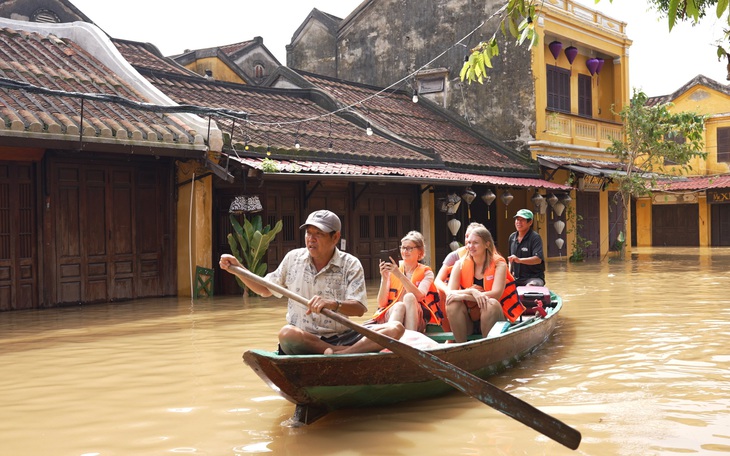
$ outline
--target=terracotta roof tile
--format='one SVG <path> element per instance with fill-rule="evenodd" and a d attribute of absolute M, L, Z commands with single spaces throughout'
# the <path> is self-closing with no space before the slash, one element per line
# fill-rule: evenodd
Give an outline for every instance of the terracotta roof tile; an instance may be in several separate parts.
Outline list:
<path fill-rule="evenodd" d="M 143 145 L 160 148 L 198 148 L 195 132 L 188 127 L 181 128 L 182 123 L 171 115 L 156 113 L 116 103 L 103 96 L 112 96 L 137 102 L 150 103 L 141 94 L 74 41 L 52 36 L 0 27 L 0 83 L 5 89 L 0 92 L 0 125 L 27 138 L 43 139 L 44 135 L 53 134 L 54 138 L 78 143 L 81 120 L 81 100 L 76 97 L 62 95 L 62 91 L 94 96 L 83 102 L 83 134 L 87 142 L 105 142 L 109 144 L 123 144 L 142 140 Z"/>
<path fill-rule="evenodd" d="M 181 78 L 158 74 L 147 78 L 158 88 L 180 104 L 196 104 L 219 108 L 237 109 L 248 112 L 250 122 L 237 121 L 235 126 L 230 118 L 216 117 L 216 121 L 223 132 L 230 133 L 233 127 L 233 142 L 241 149 L 248 139 L 248 146 L 263 154 L 268 146 L 276 156 L 295 155 L 328 160 L 336 159 L 354 162 L 373 161 L 388 162 L 396 161 L 404 165 L 421 165 L 440 166 L 440 161 L 412 148 L 405 147 L 377 135 L 367 136 L 363 130 L 352 123 L 335 115 L 328 115 L 327 111 L 306 97 L 308 92 L 276 89 L 266 89 L 205 79 Z M 296 150 L 294 145 L 298 138 L 302 149 Z"/>
<path fill-rule="evenodd" d="M 460 128 L 455 121 L 426 107 L 424 103 L 413 103 L 410 96 L 402 92 L 386 91 L 376 88 L 306 73 L 300 73 L 304 78 L 314 85 L 326 91 L 344 105 L 352 105 L 364 100 L 368 100 L 353 108 L 369 119 L 375 126 L 385 129 L 417 146 L 437 152 L 444 162 L 454 166 L 475 168 L 503 172 L 514 172 L 535 173 L 535 166 L 518 157 L 517 153 L 466 128 Z"/>
<path fill-rule="evenodd" d="M 181 66 L 171 59 L 162 56 L 155 47 L 147 43 L 143 43 L 119 39 L 114 38 L 112 41 L 119 51 L 130 64 L 139 68 L 143 68 L 175 74 L 195 76 L 195 73 Z"/>
<path fill-rule="evenodd" d="M 710 189 L 725 188 L 730 188 L 730 175 L 726 174 L 725 175 L 705 176 L 688 176 L 659 180 L 654 188 L 655 191 L 701 191 Z"/>

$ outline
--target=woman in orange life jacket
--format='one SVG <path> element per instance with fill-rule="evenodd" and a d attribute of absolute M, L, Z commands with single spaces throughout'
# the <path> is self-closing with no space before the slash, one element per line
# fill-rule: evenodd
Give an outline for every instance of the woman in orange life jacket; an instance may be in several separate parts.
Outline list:
<path fill-rule="evenodd" d="M 437 304 L 438 293 L 433 286 L 434 274 L 430 267 L 418 262 L 425 256 L 424 238 L 421 233 L 412 230 L 401 239 L 400 252 L 403 259 L 399 265 L 391 256 L 390 261 L 380 261 L 381 281 L 377 299 L 378 308 L 372 319 L 377 323 L 381 323 L 397 321 L 403 323 L 406 329 L 424 332 L 428 323 L 440 324 L 441 314 Z"/>
<path fill-rule="evenodd" d="M 506 260 L 497 252 L 490 232 L 482 226 L 471 231 L 466 244 L 468 254 L 456 263 L 451 273 L 446 301 L 447 312 L 452 331 L 456 342 L 465 342 L 468 335 L 476 332 L 475 322 L 479 322 L 480 333 L 485 336 L 496 322 L 505 319 L 504 306 L 510 314 L 510 320 L 516 319 L 524 308 L 519 303 L 513 279 L 508 271 Z"/>
<path fill-rule="evenodd" d="M 457 261 L 464 257 L 467 253 L 466 245 L 465 245 L 449 253 L 445 258 L 434 280 L 434 284 L 438 291 L 440 299 L 438 304 L 441 311 L 446 317 L 446 296 L 448 289 L 449 278 L 454 265 Z M 485 228 L 483 224 L 476 222 L 472 222 L 467 227 L 465 231 L 465 244 L 472 230 L 479 227 Z M 441 325 L 444 331 L 451 331 L 447 317 L 442 320 Z"/>

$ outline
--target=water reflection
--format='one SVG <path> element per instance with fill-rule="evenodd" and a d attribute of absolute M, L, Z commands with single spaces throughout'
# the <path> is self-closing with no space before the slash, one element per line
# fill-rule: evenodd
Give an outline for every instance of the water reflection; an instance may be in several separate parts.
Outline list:
<path fill-rule="evenodd" d="M 401 455 L 482 454 L 576 454 L 517 422 L 460 393 L 428 401 L 387 408 L 335 412 L 309 427 L 294 429 L 279 426 L 292 414 L 293 406 L 275 394 L 240 361 L 245 348 L 273 348 L 286 309 L 282 301 L 252 299 L 245 307 L 237 297 L 217 297 L 193 302 L 183 299 L 144 300 L 127 303 L 0 314 L 0 362 L 4 368 L 0 381 L 0 454 L 257 454 L 390 454 Z M 548 284 L 563 296 L 565 308 L 553 338 L 541 350 L 515 368 L 493 379 L 493 383 L 582 431 L 584 439 L 577 453 L 589 455 L 667 455 L 681 453 L 716 454 L 730 451 L 730 379 L 727 346 L 730 324 L 723 307 L 730 284 L 730 249 L 665 249 L 639 249 L 628 261 L 577 264 L 549 263 Z"/>

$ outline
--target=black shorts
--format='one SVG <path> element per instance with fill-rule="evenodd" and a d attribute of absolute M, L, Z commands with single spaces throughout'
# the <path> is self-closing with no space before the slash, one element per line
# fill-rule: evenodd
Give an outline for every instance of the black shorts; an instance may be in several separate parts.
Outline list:
<path fill-rule="evenodd" d="M 351 329 L 349 329 L 345 332 L 337 335 L 325 337 L 320 337 L 321 340 L 331 345 L 338 346 L 349 346 L 353 345 L 365 336 Z M 281 348 L 280 344 L 278 347 L 278 355 L 286 355 Z M 371 325 L 369 325 L 362 325 L 367 327 Z"/>

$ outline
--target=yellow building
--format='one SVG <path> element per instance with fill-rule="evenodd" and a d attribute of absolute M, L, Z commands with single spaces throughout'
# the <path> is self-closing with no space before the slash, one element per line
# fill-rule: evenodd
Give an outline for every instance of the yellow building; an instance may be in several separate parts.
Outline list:
<path fill-rule="evenodd" d="M 549 222 L 540 227 L 549 257 L 572 255 L 574 248 L 580 248 L 587 257 L 605 257 L 615 246 L 616 240 L 623 229 L 623 218 L 610 177 L 620 166 L 612 155 L 606 152 L 612 137 L 622 136 L 622 125 L 617 112 L 630 101 L 629 76 L 629 49 L 632 43 L 626 34 L 626 24 L 569 0 L 548 0 L 544 3 L 536 28 L 542 44 L 532 50 L 532 66 L 535 87 L 536 121 L 535 140 L 529 143 L 532 158 L 538 160 L 545 178 L 574 186 L 571 196 L 555 195 L 560 204 L 547 206 L 545 217 Z M 558 220 L 564 221 L 568 228 L 562 228 Z M 580 240 L 591 241 L 589 245 Z"/>
<path fill-rule="evenodd" d="M 650 246 L 678 245 L 687 246 L 730 246 L 730 189 L 730 91 L 729 87 L 699 74 L 672 94 L 650 99 L 648 103 L 652 105 L 671 103 L 670 112 L 693 112 L 706 116 L 704 138 L 706 159 L 696 158 L 690 162 L 691 168 L 686 175 L 662 182 L 650 197 L 640 199 L 636 204 L 637 246 Z M 669 166 L 668 172 L 680 173 Z"/>

